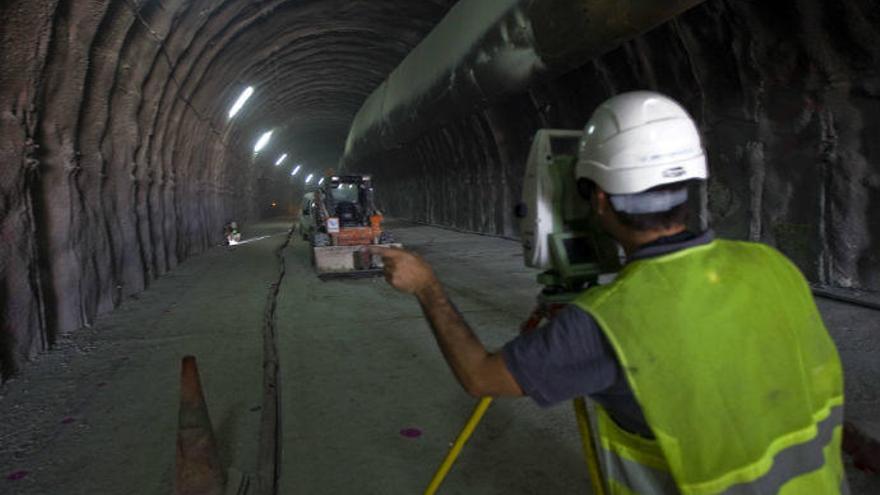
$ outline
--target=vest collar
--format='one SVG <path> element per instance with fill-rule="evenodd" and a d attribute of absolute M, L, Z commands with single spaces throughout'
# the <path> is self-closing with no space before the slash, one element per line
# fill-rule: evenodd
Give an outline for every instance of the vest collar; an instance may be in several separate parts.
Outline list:
<path fill-rule="evenodd" d="M 710 229 L 700 233 L 693 233 L 688 231 L 670 236 L 660 238 L 640 247 L 627 259 L 627 263 L 649 258 L 661 256 L 682 250 L 707 244 L 711 242 L 716 238 L 714 232 Z"/>

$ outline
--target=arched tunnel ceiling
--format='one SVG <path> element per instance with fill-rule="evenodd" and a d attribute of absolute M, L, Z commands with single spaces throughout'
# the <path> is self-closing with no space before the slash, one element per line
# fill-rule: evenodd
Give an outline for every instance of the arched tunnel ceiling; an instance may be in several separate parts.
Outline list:
<path fill-rule="evenodd" d="M 398 3 L 336 0 L 318 0 L 255 2 L 241 0 L 223 2 L 204 8 L 205 3 L 193 2 L 181 11 L 178 27 L 173 29 L 166 44 L 180 51 L 176 73 L 184 74 L 184 95 L 199 109 L 207 109 L 212 121 L 228 127 L 229 142 L 243 146 L 250 146 L 264 130 L 276 129 L 270 148 L 290 152 L 292 157 L 306 161 L 329 162 L 337 157 L 353 116 L 368 95 L 444 15 L 455 0 L 424 0 Z M 226 123 L 226 112 L 246 86 L 253 86 L 256 92 L 232 123 Z"/>

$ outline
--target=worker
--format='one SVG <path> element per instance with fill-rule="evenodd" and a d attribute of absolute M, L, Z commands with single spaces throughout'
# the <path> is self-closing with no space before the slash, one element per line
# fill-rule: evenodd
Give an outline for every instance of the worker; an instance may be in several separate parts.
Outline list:
<path fill-rule="evenodd" d="M 241 234 L 238 228 L 237 222 L 231 221 L 225 225 L 224 229 L 224 233 L 228 245 L 234 245 L 240 243 L 241 239 Z"/>
<path fill-rule="evenodd" d="M 717 239 L 712 232 L 687 231 L 689 183 L 708 179 L 705 154 L 695 122 L 678 103 L 660 94 L 642 91 L 617 95 L 599 106 L 585 127 L 576 167 L 577 188 L 604 230 L 622 246 L 628 261 L 612 283 L 586 290 L 541 329 L 508 342 L 500 352 L 488 352 L 450 300 L 428 263 L 403 249 L 371 248 L 384 259 L 386 280 L 395 288 L 415 295 L 457 380 L 473 396 L 528 396 L 543 406 L 585 395 L 597 402 L 603 474 L 612 493 L 761 494 L 827 494 L 847 491 L 841 458 L 843 395 L 840 359 L 818 312 L 808 285 L 796 267 L 778 251 L 761 244 Z"/>

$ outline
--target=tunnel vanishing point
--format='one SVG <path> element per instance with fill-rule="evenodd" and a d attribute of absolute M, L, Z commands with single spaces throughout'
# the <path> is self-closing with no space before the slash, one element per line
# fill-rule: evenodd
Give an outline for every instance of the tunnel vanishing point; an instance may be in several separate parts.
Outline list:
<path fill-rule="evenodd" d="M 876 300 L 880 280 L 880 4 L 874 0 L 489 0 L 3 0 L 0 4 L 0 374 L 3 380 L 28 376 L 31 365 L 65 337 L 92 326 L 188 260 L 222 243 L 224 225 L 231 221 L 246 225 L 299 212 L 306 177 L 332 170 L 372 173 L 380 208 L 393 219 L 510 239 L 520 236 L 513 211 L 522 190 L 525 163 L 533 134 L 541 128 L 581 129 L 597 105 L 616 93 L 644 89 L 662 92 L 682 103 L 701 127 L 712 177 L 701 190 L 699 222 L 724 237 L 769 243 L 788 256 L 818 290 L 861 301 Z M 874 322 L 871 346 L 876 346 L 880 330 Z M 861 399 L 877 402 L 876 388 Z"/>

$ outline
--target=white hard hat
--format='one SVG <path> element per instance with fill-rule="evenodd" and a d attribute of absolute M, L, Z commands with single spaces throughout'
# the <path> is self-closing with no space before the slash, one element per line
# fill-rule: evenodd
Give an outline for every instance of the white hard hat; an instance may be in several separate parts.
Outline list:
<path fill-rule="evenodd" d="M 647 91 L 636 91 L 614 96 L 599 106 L 590 118 L 580 143 L 576 177 L 591 179 L 609 194 L 631 194 L 641 192 L 659 185 L 694 179 L 706 179 L 708 175 L 705 156 L 698 130 L 692 118 L 677 102 L 661 94 Z"/>

